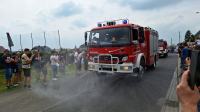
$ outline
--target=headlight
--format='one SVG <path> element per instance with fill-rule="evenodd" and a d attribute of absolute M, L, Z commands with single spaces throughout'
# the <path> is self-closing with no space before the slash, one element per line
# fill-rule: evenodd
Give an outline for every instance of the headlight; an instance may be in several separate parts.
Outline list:
<path fill-rule="evenodd" d="M 125 71 L 129 71 L 133 68 L 130 66 L 121 66 L 120 69 Z"/>
<path fill-rule="evenodd" d="M 122 58 L 122 61 L 127 61 L 128 60 L 128 56 L 126 56 Z"/>
<path fill-rule="evenodd" d="M 164 48 L 163 47 L 159 47 L 159 50 L 164 50 Z"/>
<path fill-rule="evenodd" d="M 89 65 L 89 69 L 95 69 L 95 66 L 93 65 Z"/>

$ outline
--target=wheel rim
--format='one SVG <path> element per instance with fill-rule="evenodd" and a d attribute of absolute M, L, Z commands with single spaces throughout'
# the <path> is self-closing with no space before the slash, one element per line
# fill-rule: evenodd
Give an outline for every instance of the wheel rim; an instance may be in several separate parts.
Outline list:
<path fill-rule="evenodd" d="M 156 68 L 156 61 L 154 61 L 154 68 Z"/>
<path fill-rule="evenodd" d="M 142 78 L 144 73 L 144 69 L 143 66 L 140 65 L 139 70 L 138 77 L 141 78 Z"/>

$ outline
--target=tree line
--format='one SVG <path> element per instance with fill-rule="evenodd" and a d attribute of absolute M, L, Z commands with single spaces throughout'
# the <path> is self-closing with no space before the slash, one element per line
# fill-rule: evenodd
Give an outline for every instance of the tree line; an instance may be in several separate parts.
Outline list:
<path fill-rule="evenodd" d="M 195 34 L 195 35 L 190 32 L 192 31 L 188 30 L 187 30 L 185 34 L 185 40 L 184 38 L 185 42 L 194 42 L 198 39 L 200 39 L 200 31 Z"/>

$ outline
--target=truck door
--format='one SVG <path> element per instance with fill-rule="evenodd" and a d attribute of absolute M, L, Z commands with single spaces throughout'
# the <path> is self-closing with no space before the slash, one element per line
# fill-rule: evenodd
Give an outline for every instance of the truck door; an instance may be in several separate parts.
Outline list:
<path fill-rule="evenodd" d="M 138 40 L 139 34 L 138 29 L 132 29 L 132 50 L 133 48 L 132 52 L 135 59 L 140 52 L 139 41 Z"/>
<path fill-rule="evenodd" d="M 138 41 L 139 39 L 139 44 L 141 52 L 144 53 L 146 59 L 147 55 L 147 50 L 145 41 L 146 41 L 144 32 L 144 28 L 143 27 L 139 27 L 139 35 L 138 39 L 139 37 Z"/>

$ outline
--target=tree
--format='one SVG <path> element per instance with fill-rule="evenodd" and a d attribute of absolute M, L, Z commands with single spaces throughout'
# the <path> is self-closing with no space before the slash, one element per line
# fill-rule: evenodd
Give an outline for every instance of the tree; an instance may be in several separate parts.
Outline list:
<path fill-rule="evenodd" d="M 189 40 L 189 42 L 195 42 L 195 36 L 193 35 L 192 34 Z"/>
<path fill-rule="evenodd" d="M 189 30 L 187 30 L 185 36 L 185 42 L 189 42 L 192 35 L 191 31 Z"/>

